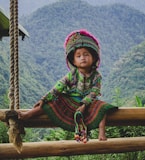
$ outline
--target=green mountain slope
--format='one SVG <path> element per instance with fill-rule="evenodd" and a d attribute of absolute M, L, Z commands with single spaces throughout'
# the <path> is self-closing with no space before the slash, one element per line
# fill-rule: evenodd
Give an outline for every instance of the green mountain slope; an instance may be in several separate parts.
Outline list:
<path fill-rule="evenodd" d="M 5 42 L 0 42 L 0 92 L 2 95 L 6 93 L 6 88 L 10 87 L 9 86 L 7 82 L 9 78 L 9 62 L 8 64 L 9 60 L 8 55 L 9 51 L 7 47 L 5 47 Z"/>
<path fill-rule="evenodd" d="M 132 98 L 132 96 L 135 100 L 135 96 L 141 96 L 144 100 L 145 98 L 145 96 L 143 96 L 145 93 L 145 80 L 144 82 L 145 76 L 145 41 L 139 45 L 135 47 L 127 54 L 121 58 L 119 59 L 121 60 L 117 61 L 108 78 L 108 80 L 104 88 L 105 88 L 105 92 L 106 100 L 108 96 L 109 98 L 109 92 L 107 91 L 114 92 L 112 91 L 116 88 L 120 88 L 121 92 L 121 97 L 127 99 L 125 100 Z"/>
<path fill-rule="evenodd" d="M 95 35 L 100 40 L 102 51 L 102 61 L 100 69 L 102 73 L 104 78 L 103 80 L 106 81 L 110 71 L 115 61 L 116 61 L 123 55 L 130 50 L 133 46 L 138 44 L 145 39 L 145 15 L 133 9 L 123 5 L 116 5 L 99 7 L 90 5 L 82 1 L 78 0 L 73 0 L 71 1 L 65 0 L 49 5 L 39 9 L 35 12 L 29 16 L 22 19 L 20 23 L 29 31 L 30 37 L 24 41 L 20 41 L 20 47 L 19 52 L 20 56 L 20 89 L 21 101 L 20 101 L 22 105 L 27 104 L 31 107 L 32 105 L 53 86 L 55 82 L 59 79 L 68 71 L 65 62 L 63 45 L 65 37 L 73 30 L 83 28 L 87 29 Z M 4 80 L 5 84 L 8 84 L 8 79 L 7 76 Z M 3 68 L 3 63 L 1 59 L 0 68 Z M 0 50 L 0 57 L 4 58 Z M 4 93 L 0 91 L 1 97 Z M 4 45 L 0 43 L 1 46 Z M 7 72 L 8 70 L 6 65 Z"/>
<path fill-rule="evenodd" d="M 93 7 L 81 1 L 74 0 L 72 1 L 64 1 L 53 4 L 42 8 L 38 10 L 28 18 L 27 17 L 24 24 L 27 29 L 30 33 L 31 38 L 27 44 L 31 44 L 31 49 L 33 49 L 34 56 L 38 55 L 42 56 L 42 52 L 44 55 L 43 60 L 51 58 L 58 54 L 62 55 L 63 50 L 62 46 L 65 38 L 68 33 L 75 29 L 85 28 L 87 29 L 97 36 L 100 41 L 102 49 L 102 66 L 104 67 L 106 63 L 109 65 L 108 69 L 110 69 L 111 64 L 119 58 L 122 54 L 130 49 L 134 45 L 139 43 L 144 40 L 145 36 L 145 29 L 144 25 L 145 21 L 145 15 L 124 5 L 114 5 L 106 7 L 107 6 L 101 7 Z M 106 69 L 102 72 L 109 73 Z M 29 45 L 26 46 L 29 47 Z"/>

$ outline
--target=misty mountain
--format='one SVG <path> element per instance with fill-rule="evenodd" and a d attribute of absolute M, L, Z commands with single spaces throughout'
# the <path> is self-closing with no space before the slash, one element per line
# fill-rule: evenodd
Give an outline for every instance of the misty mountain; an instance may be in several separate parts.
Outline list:
<path fill-rule="evenodd" d="M 119 88 L 120 90 L 120 97 L 126 99 L 127 103 L 130 99 L 134 99 L 135 101 L 135 96 L 139 96 L 144 102 L 145 105 L 145 80 L 144 82 L 145 76 L 145 41 L 140 44 L 134 47 L 133 48 L 133 49 L 126 54 L 115 63 L 114 67 L 111 72 L 108 78 L 108 80 L 104 88 L 105 88 L 105 93 L 105 99 L 112 99 L 110 98 L 112 97 L 108 98 L 110 94 L 114 92 L 115 88 Z M 107 92 L 106 90 L 108 90 L 111 92 Z"/>
<path fill-rule="evenodd" d="M 19 58 L 20 56 L 20 86 L 21 104 L 31 106 L 54 85 L 56 81 L 66 74 L 68 70 L 65 63 L 65 57 L 63 45 L 65 39 L 68 34 L 72 31 L 77 29 L 84 28 L 88 30 L 92 33 L 99 39 L 101 46 L 101 62 L 100 71 L 102 72 L 104 84 L 106 84 L 108 80 L 107 79 L 113 67 L 115 62 L 119 60 L 122 56 L 129 52 L 131 48 L 145 40 L 145 15 L 142 13 L 134 9 L 124 5 L 119 4 L 104 6 L 93 6 L 83 1 L 77 0 L 67 1 L 69 0 L 63 0 L 38 9 L 37 11 L 33 12 L 30 16 L 22 17 L 21 22 L 28 32 L 29 32 L 30 38 L 26 38 L 24 41 L 20 41 Z M 0 95 L 4 95 L 4 91 L 6 92 L 8 88 L 8 76 L 9 74 L 8 69 L 9 69 L 7 64 L 4 68 L 4 63 L 8 64 L 8 51 L 5 51 L 6 46 L 8 47 L 9 43 L 4 39 L 3 43 L 0 43 L 2 50 L 0 56 L 0 64 L 1 78 L 4 81 L 0 81 L 2 87 L 3 85 L 3 92 L 0 91 Z"/>
<path fill-rule="evenodd" d="M 57 2 L 61 2 L 61 0 L 43 0 L 39 1 L 35 0 L 20 0 L 18 1 L 19 11 L 19 15 L 20 17 L 24 15 L 28 15 L 40 8 L 46 5 L 47 5 Z M 145 1 L 141 0 L 129 0 L 131 1 L 123 0 L 82 0 L 84 1 L 91 5 L 95 6 L 110 5 L 118 3 L 119 4 L 123 4 L 129 6 L 142 12 L 145 13 Z M 9 7 L 10 3 L 9 0 L 0 0 L 0 7 L 1 7 L 9 13 Z"/>

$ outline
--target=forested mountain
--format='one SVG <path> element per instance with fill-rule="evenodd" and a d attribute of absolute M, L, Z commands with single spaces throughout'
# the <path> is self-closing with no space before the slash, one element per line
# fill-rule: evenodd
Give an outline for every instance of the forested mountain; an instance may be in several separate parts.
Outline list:
<path fill-rule="evenodd" d="M 30 35 L 30 38 L 26 38 L 24 41 L 20 41 L 20 47 L 19 52 L 20 56 L 20 89 L 21 101 L 22 105 L 27 104 L 31 106 L 54 85 L 55 81 L 59 79 L 68 71 L 65 62 L 63 44 L 66 36 L 73 30 L 77 29 L 84 28 L 88 30 L 94 34 L 99 39 L 101 46 L 101 58 L 102 58 L 100 71 L 102 72 L 103 77 L 103 81 L 106 83 L 108 75 L 112 68 L 115 61 L 117 61 L 125 54 L 135 45 L 139 44 L 145 40 L 145 15 L 142 13 L 135 10 L 124 5 L 115 5 L 99 7 L 100 6 L 92 6 L 85 2 L 78 0 L 64 0 L 57 2 L 39 9 L 28 17 L 23 17 L 20 22 L 26 28 Z M 4 87 L 4 86 L 8 86 L 8 57 L 7 59 L 8 53 L 5 49 L 9 45 L 4 38 L 3 43 L 0 43 L 0 47 L 4 48 L 0 52 L 0 64 L 1 78 L 3 81 L 0 80 L 0 85 Z M 0 91 L 1 96 L 3 96 L 4 92 Z M 7 91 L 8 87 L 4 89 Z M 1 103 L 3 103 L 2 98 L 1 99 Z"/>
<path fill-rule="evenodd" d="M 135 96 L 139 96 L 142 100 L 144 105 L 145 103 L 145 80 L 145 41 L 139 45 L 135 47 L 129 52 L 121 58 L 116 62 L 114 67 L 108 78 L 108 80 L 104 88 L 110 92 L 105 91 L 106 94 L 105 97 L 107 100 L 109 96 L 111 92 L 112 93 L 115 88 L 119 88 L 121 92 L 120 96 L 121 98 L 125 98 L 126 100 L 135 99 Z"/>

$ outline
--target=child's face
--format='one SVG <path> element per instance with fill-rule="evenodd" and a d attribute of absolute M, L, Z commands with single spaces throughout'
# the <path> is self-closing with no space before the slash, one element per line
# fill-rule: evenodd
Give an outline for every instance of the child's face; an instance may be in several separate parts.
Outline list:
<path fill-rule="evenodd" d="M 80 48 L 76 50 L 74 54 L 74 62 L 73 60 L 74 65 L 78 68 L 89 69 L 91 68 L 94 61 L 92 56 L 90 52 L 85 48 Z"/>

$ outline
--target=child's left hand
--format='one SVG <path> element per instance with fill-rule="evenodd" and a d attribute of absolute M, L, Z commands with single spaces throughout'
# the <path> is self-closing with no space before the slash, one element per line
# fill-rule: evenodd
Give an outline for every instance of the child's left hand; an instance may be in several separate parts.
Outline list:
<path fill-rule="evenodd" d="M 80 111 L 82 114 L 84 112 L 86 107 L 85 108 L 85 104 L 84 104 L 78 108 L 77 109 L 76 111 Z"/>

